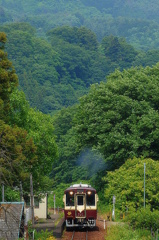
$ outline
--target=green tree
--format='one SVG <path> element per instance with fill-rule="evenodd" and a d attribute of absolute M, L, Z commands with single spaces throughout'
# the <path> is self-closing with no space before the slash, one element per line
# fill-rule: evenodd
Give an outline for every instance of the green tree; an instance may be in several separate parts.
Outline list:
<path fill-rule="evenodd" d="M 10 97 L 10 104 L 9 121 L 10 125 L 17 125 L 18 127 L 25 128 L 27 120 L 29 110 L 30 110 L 29 102 L 26 99 L 24 92 L 20 91 L 17 89 L 13 91 Z"/>
<path fill-rule="evenodd" d="M 11 62 L 8 60 L 6 51 L 5 53 L 4 51 L 4 47 L 7 40 L 5 33 L 1 32 L 0 33 L 0 108 L 1 112 L 0 115 L 0 119 L 4 119 L 7 120 L 8 114 L 9 109 L 10 95 L 13 90 L 18 84 L 18 79 L 14 69 Z"/>
<path fill-rule="evenodd" d="M 54 160 L 57 156 L 57 147 L 55 141 L 55 137 L 54 130 L 53 121 L 51 117 L 33 109 L 30 109 L 28 113 L 27 122 L 25 127 L 29 134 L 33 139 L 37 147 L 37 156 L 39 161 L 38 170 L 42 175 L 47 175 L 48 177 L 52 169 L 52 165 Z"/>
<path fill-rule="evenodd" d="M 132 68 L 126 71 L 121 72 L 117 70 L 106 79 L 108 79 L 107 83 L 96 84 L 91 87 L 89 94 L 81 98 L 79 107 L 77 111 L 76 120 L 76 132 L 79 149 L 87 146 L 88 147 L 98 149 L 103 155 L 107 163 L 107 168 L 112 169 L 117 168 L 123 164 L 126 159 L 130 158 L 143 156 L 146 157 L 150 157 L 157 160 L 159 157 L 158 147 L 159 117 L 158 113 L 159 95 L 159 66 L 158 64 L 152 68 L 148 67 L 144 68 Z"/>
<path fill-rule="evenodd" d="M 159 58 L 159 50 L 151 50 L 144 52 L 142 51 L 141 50 L 135 58 L 132 64 L 134 65 L 132 66 L 140 66 L 140 65 L 144 67 L 149 66 L 151 67 L 157 63 Z"/>
<path fill-rule="evenodd" d="M 56 114 L 53 118 L 53 124 L 55 129 L 55 133 L 57 137 L 56 141 L 57 143 L 59 155 L 54 162 L 51 174 L 51 176 L 54 180 L 54 184 L 59 184 L 61 181 L 67 183 L 73 182 L 72 181 L 72 176 L 74 171 L 76 159 L 79 153 L 76 147 L 76 143 L 75 138 L 73 126 L 74 126 L 73 120 L 76 110 L 77 106 L 75 105 L 76 106 L 65 108 L 64 108 Z"/>
<path fill-rule="evenodd" d="M 32 108 L 30 108 L 29 104 L 25 97 L 24 93 L 21 91 L 16 90 L 12 94 L 10 100 L 10 106 L 11 104 L 10 113 L 10 124 L 13 125 L 17 124 L 16 125 L 26 130 L 31 138 L 33 138 L 35 144 L 37 149 L 38 166 L 36 166 L 36 171 L 43 176 L 47 175 L 48 176 L 52 169 L 52 165 L 54 160 L 57 156 L 57 147 L 55 141 L 55 136 L 54 131 L 53 120 L 51 116 L 44 114 L 39 111 Z"/>
<path fill-rule="evenodd" d="M 57 150 L 55 142 L 55 137 L 53 133 L 54 129 L 53 128 L 51 117 L 43 114 L 30 108 L 29 104 L 26 100 L 23 92 L 19 92 L 15 87 L 18 79 L 14 72 L 8 70 L 7 65 L 12 66 L 5 56 L 1 61 L 0 73 L 4 73 L 5 78 L 3 78 L 3 74 L 0 74 L 2 98 L 0 98 L 1 106 L 3 112 L 3 116 L 7 115 L 7 125 L 4 121 L 0 119 L 0 173 L 1 171 L 0 181 L 4 181 L 6 185 L 15 186 L 21 181 L 23 185 L 24 194 L 28 193 L 29 189 L 30 173 L 32 173 L 33 179 L 37 179 L 34 183 L 34 188 L 35 192 L 47 191 L 50 186 L 51 181 L 49 180 L 48 175 L 52 168 L 52 162 L 57 153 Z M 3 44 L 6 40 L 5 35 L 1 35 L 1 42 L 2 40 L 1 48 L 4 49 Z M 3 67 L 6 67 L 5 71 L 3 71 Z M 7 108 L 3 107 L 6 103 Z"/>
<path fill-rule="evenodd" d="M 29 182 L 28 182 L 30 175 L 30 173 L 33 173 L 33 169 L 37 167 L 36 147 L 35 146 L 32 139 L 29 137 L 26 131 L 20 128 L 16 127 L 11 127 L 3 122 L 4 121 L 0 120 L 0 179 L 1 183 L 3 181 L 6 185 L 15 186 L 21 181 L 25 184 L 24 190 L 29 189 L 27 186 Z"/>
<path fill-rule="evenodd" d="M 146 164 L 145 185 L 146 185 L 145 192 L 146 205 L 149 205 L 153 209 L 158 209 L 159 197 L 158 192 L 159 188 L 158 179 L 159 162 L 151 159 L 138 158 L 134 158 L 128 160 L 118 169 L 112 172 L 108 172 L 104 178 L 105 184 L 105 197 L 106 201 L 112 204 L 112 198 L 114 194 L 116 197 L 116 207 L 124 212 L 128 210 L 130 207 L 139 208 L 144 207 L 144 163 Z"/>
<path fill-rule="evenodd" d="M 59 65 L 59 58 L 58 53 L 54 51 L 49 43 L 45 40 L 36 37 L 34 28 L 28 24 L 24 23 L 16 23 L 12 24 L 3 26 L 3 30 L 7 33 L 8 38 L 8 42 L 6 45 L 6 50 L 10 59 L 11 59 L 14 64 L 19 79 L 19 83 L 21 88 L 24 92 L 32 107 L 36 107 L 45 113 L 48 112 L 56 99 L 53 93 L 53 86 L 58 84 L 59 75 L 57 69 Z M 46 105 L 45 98 L 50 98 Z"/>
<path fill-rule="evenodd" d="M 128 67 L 126 68 L 131 67 L 131 65 L 134 60 L 137 53 L 133 47 L 130 44 L 126 43 L 125 39 L 112 36 L 108 36 L 103 38 L 101 45 L 103 49 L 105 56 L 111 60 L 111 62 L 119 63 L 118 64 L 118 66 L 123 69 L 123 68 Z"/>
<path fill-rule="evenodd" d="M 87 148 L 85 148 L 81 153 L 78 149 L 74 127 L 75 127 L 74 119 L 78 106 L 78 105 L 71 107 L 62 109 L 62 110 L 55 114 L 53 124 L 55 128 L 55 133 L 57 137 L 56 141 L 58 146 L 59 156 L 53 164 L 53 168 L 50 176 L 54 179 L 54 184 L 59 184 L 61 181 L 67 183 L 75 182 L 79 181 L 89 181 L 91 178 L 93 182 L 96 175 L 99 170 L 103 169 L 104 165 L 103 157 L 101 155 L 98 151 Z"/>
<path fill-rule="evenodd" d="M 67 42 L 71 44 L 75 44 L 88 50 L 97 50 L 98 46 L 98 42 L 95 33 L 85 27 L 76 27 L 64 26 L 62 27 L 58 27 L 54 29 L 49 31 L 47 34 L 51 41 L 51 39 L 55 41 L 56 37 Z"/>

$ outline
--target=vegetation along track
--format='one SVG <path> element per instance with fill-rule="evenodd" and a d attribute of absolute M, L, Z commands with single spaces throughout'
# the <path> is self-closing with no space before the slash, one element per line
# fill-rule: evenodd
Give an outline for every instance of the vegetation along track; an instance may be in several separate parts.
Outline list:
<path fill-rule="evenodd" d="M 105 231 L 103 226 L 103 222 L 97 220 L 97 226 L 95 228 L 91 229 L 87 228 L 81 229 L 76 228 L 78 229 L 73 228 L 72 230 L 66 231 L 65 231 L 63 235 L 62 240 L 103 240 L 105 239 L 106 231 Z"/>

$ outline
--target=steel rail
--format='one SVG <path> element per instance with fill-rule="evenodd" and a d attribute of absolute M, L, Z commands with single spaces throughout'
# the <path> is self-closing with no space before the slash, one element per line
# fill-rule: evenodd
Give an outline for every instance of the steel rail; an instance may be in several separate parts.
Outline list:
<path fill-rule="evenodd" d="M 71 240 L 74 240 L 75 235 L 75 231 L 74 230 L 72 236 Z M 86 232 L 86 238 L 84 239 L 88 240 L 88 229 Z M 81 237 L 77 240 L 83 240 L 83 238 Z"/>
<path fill-rule="evenodd" d="M 73 240 L 74 239 L 75 231 L 73 231 L 73 234 L 71 240 Z"/>

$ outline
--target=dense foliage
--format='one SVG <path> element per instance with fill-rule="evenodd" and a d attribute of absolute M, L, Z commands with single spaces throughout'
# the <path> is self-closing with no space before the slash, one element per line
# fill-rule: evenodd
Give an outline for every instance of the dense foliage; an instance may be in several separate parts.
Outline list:
<path fill-rule="evenodd" d="M 1 151 L 0 158 L 1 182 L 2 181 L 6 183 L 4 184 L 10 185 L 19 184 L 20 181 L 25 182 L 30 176 L 30 174 L 37 165 L 37 159 L 35 153 L 36 153 L 36 149 L 32 140 L 32 139 L 28 138 L 27 133 L 27 132 L 19 128 L 15 127 L 12 128 L 8 125 L 1 121 L 0 122 L 0 153 Z"/>
<path fill-rule="evenodd" d="M 111 206 L 112 202 L 112 198 L 114 194 L 116 197 L 116 208 L 121 210 L 123 212 L 129 211 L 132 207 L 136 209 L 143 208 L 144 204 L 144 163 L 145 165 L 145 203 L 146 207 L 148 205 L 153 209 L 158 209 L 159 198 L 158 191 L 159 186 L 158 182 L 158 174 L 157 174 L 159 167 L 159 162 L 151 159 L 137 158 L 133 158 L 135 159 L 130 159 L 125 162 L 120 168 L 112 172 L 108 172 L 108 173 L 104 179 L 106 183 L 105 186 L 105 199 Z"/>
<path fill-rule="evenodd" d="M 159 67 L 158 64 L 152 68 L 148 67 L 144 68 L 132 68 L 126 71 L 121 72 L 117 70 L 109 76 L 107 83 L 96 84 L 92 85 L 89 93 L 80 99 L 80 104 L 60 111 L 54 117 L 55 134 L 57 135 L 57 143 L 59 151 L 59 157 L 53 165 L 52 175 L 55 183 L 76 181 L 83 180 L 91 180 L 98 190 L 103 191 L 103 183 L 102 176 L 106 175 L 106 170 L 113 170 L 120 167 L 128 158 L 139 157 L 151 158 L 155 160 L 159 160 L 158 143 L 159 120 L 158 111 L 158 96 L 159 88 L 158 71 Z M 91 171 L 96 179 L 91 178 Z M 94 172 L 94 167 L 98 172 Z"/>
<path fill-rule="evenodd" d="M 18 79 L 11 62 L 8 59 L 4 48 L 6 41 L 6 37 L 4 33 L 0 33 L 0 93 L 1 91 L 0 100 L 1 115 L 0 118 L 0 185 L 3 182 L 8 190 L 13 187 L 18 187 L 22 182 L 24 196 L 27 195 L 30 190 L 30 174 L 33 174 L 33 179 L 37 179 L 34 183 L 34 192 L 46 191 L 50 188 L 51 180 L 48 179 L 49 171 L 51 171 L 53 159 L 57 156 L 57 150 L 55 142 L 54 129 L 52 123 L 51 117 L 43 114 L 30 108 L 28 103 L 25 98 L 24 93 L 17 91 Z M 12 200 L 13 195 L 15 195 L 17 201 L 17 197 L 14 193 L 12 194 L 7 194 L 6 199 Z M 7 188 L 8 185 L 11 188 Z"/>
<path fill-rule="evenodd" d="M 91 84 L 103 81 L 108 74 L 112 72 L 117 68 L 121 70 L 133 66 L 143 65 L 143 66 L 156 64 L 158 60 L 159 50 L 149 50 L 148 52 L 138 51 L 128 44 L 124 38 L 120 38 L 113 36 L 105 36 L 100 44 L 95 34 L 85 27 L 72 27 L 66 26 L 54 28 L 48 32 L 45 40 L 40 38 L 36 37 L 36 30 L 27 23 L 13 23 L 5 25 L 1 28 L 7 35 L 8 40 L 6 44 L 6 48 L 9 59 L 14 63 L 19 80 L 20 87 L 24 92 L 31 106 L 37 108 L 44 113 L 53 113 L 62 108 L 70 106 L 78 102 L 79 97 L 87 93 Z"/>
<path fill-rule="evenodd" d="M 159 64 L 157 64 L 159 57 L 159 37 L 158 14 L 159 6 L 157 0 L 152 3 L 146 0 L 134 1 L 98 1 L 90 0 L 84 1 L 30 0 L 26 1 L 0 0 L 0 26 L 1 30 L 0 37 L 0 183 L 5 182 L 6 200 L 12 201 L 18 200 L 20 194 L 16 191 L 21 181 L 25 197 L 29 191 L 29 177 L 32 172 L 34 184 L 34 193 L 43 192 L 54 189 L 56 196 L 57 204 L 62 207 L 62 197 L 64 189 L 73 182 L 86 182 L 92 184 L 98 190 L 100 201 L 112 205 L 112 195 L 116 195 L 116 210 L 121 212 L 130 211 L 126 219 L 135 228 L 158 229 L 159 225 L 158 216 L 158 208 L 159 198 L 158 194 L 159 126 Z M 139 232 L 133 232 L 128 229 L 124 230 L 119 227 L 118 232 L 119 238 L 143 239 Z M 146 209 L 143 208 L 143 163 L 146 163 Z M 53 117 L 43 113 L 52 113 Z M 53 202 L 49 200 L 49 204 L 53 206 Z M 20 85 L 18 89 L 18 77 Z"/>
<path fill-rule="evenodd" d="M 64 25 L 81 27 L 79 26 L 84 26 L 90 29 L 97 34 L 98 40 L 102 40 L 105 35 L 114 35 L 120 37 L 126 37 L 129 43 L 138 48 L 149 49 L 158 47 L 159 28 L 158 24 L 159 20 L 158 13 L 159 8 L 157 0 L 151 1 L 144 0 L 136 1 L 134 0 L 130 2 L 126 0 L 122 1 L 113 0 L 109 1 L 104 1 L 84 0 L 74 1 L 70 0 L 66 1 L 62 0 L 37 0 L 31 1 L 17 0 L 16 2 L 13 0 L 0 0 L 0 22 L 3 24 L 10 22 L 29 22 L 32 26 L 36 27 L 38 35 L 44 36 L 46 32 L 55 27 Z"/>
<path fill-rule="evenodd" d="M 18 79 L 15 73 L 15 71 L 13 67 L 11 62 L 8 60 L 7 55 L 4 51 L 4 46 L 7 40 L 5 33 L 0 33 L 0 81 L 0 119 L 7 119 L 10 106 L 9 104 L 10 100 L 9 96 L 17 85 L 18 83 Z"/>
<path fill-rule="evenodd" d="M 159 74 L 158 76 L 159 66 L 158 64 L 152 68 L 148 67 L 144 68 L 132 68 L 126 71 L 121 72 L 117 70 L 109 76 L 107 83 L 96 84 L 91 87 L 89 94 L 81 98 L 77 116 L 76 117 L 77 121 L 76 130 L 77 128 L 78 142 L 80 148 L 87 146 L 93 147 L 99 150 L 103 155 L 107 162 L 107 168 L 113 169 L 122 165 L 126 159 L 136 156 L 150 157 L 154 159 L 159 159 L 158 144 L 159 119 L 158 110 Z"/>
<path fill-rule="evenodd" d="M 119 224 L 112 226 L 109 228 L 108 229 L 107 240 L 128 240 L 126 239 L 133 240 L 148 240 L 152 239 L 150 235 L 150 231 L 146 230 L 141 227 L 141 229 L 135 229 L 135 230 L 128 225 Z"/>

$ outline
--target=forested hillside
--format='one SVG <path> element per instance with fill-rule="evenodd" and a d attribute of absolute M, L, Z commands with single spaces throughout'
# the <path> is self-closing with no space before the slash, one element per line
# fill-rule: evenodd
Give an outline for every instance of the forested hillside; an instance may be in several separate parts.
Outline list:
<path fill-rule="evenodd" d="M 157 13 L 159 9 L 159 6 L 157 1 L 155 0 L 155 1 L 141 0 L 136 1 L 134 0 L 131 1 L 127 0 L 110 0 L 104 1 L 106 0 L 100 0 L 102 1 L 98 2 L 94 0 L 86 0 L 88 1 L 81 0 L 81 2 L 87 6 L 93 7 L 91 6 L 93 6 L 100 10 L 100 11 L 104 11 L 111 14 L 115 17 L 117 16 L 121 16 L 133 18 L 137 18 L 149 20 L 156 20 L 157 22 L 159 21 L 159 17 Z"/>
<path fill-rule="evenodd" d="M 78 102 L 79 98 L 88 92 L 91 84 L 106 80 L 106 76 L 117 68 L 121 70 L 133 66 L 151 66 L 159 61 L 159 45 L 158 6 L 157 1 L 153 1 L 153 4 L 147 1 L 101 1 L 97 5 L 97 2 L 92 0 L 84 1 L 59 1 L 55 0 L 39 1 L 40 0 L 28 1 L 0 0 L 0 31 L 7 33 L 7 40 L 6 49 L 9 58 L 14 64 L 19 79 L 20 87 L 24 92 L 32 107 L 35 107 L 45 113 L 53 113 L 62 108 L 70 106 Z"/>
<path fill-rule="evenodd" d="M 43 39 L 36 36 L 36 29 L 27 23 L 13 23 L 1 26 L 1 30 L 7 34 L 6 50 L 9 58 L 14 64 L 19 79 L 20 87 L 24 92 L 32 107 L 35 107 L 44 113 L 53 113 L 63 107 L 67 107 L 77 103 L 79 98 L 88 92 L 91 84 L 106 80 L 106 76 L 117 68 L 121 69 L 128 68 L 132 66 L 147 65 L 151 66 L 158 61 L 159 50 L 150 50 L 146 52 L 142 51 L 137 51 L 134 47 L 127 43 L 125 39 L 112 36 L 105 36 L 99 44 L 95 33 L 84 27 L 72 27 L 66 26 L 54 28 L 46 33 L 46 38 Z"/>
<path fill-rule="evenodd" d="M 159 160 L 158 143 L 159 142 L 158 135 L 159 126 L 158 117 L 158 109 L 159 99 L 158 95 L 159 87 L 159 63 L 152 68 L 148 67 L 144 68 L 132 68 L 121 72 L 117 70 L 108 77 L 108 83 L 93 84 L 88 94 L 80 99 L 80 104 L 75 107 L 60 111 L 54 118 L 55 133 L 57 136 L 57 143 L 59 147 L 59 161 L 54 163 L 53 175 L 56 181 L 74 181 L 74 178 L 83 177 L 86 181 L 88 174 L 95 164 L 104 172 L 117 169 L 124 164 L 127 159 L 135 157 L 149 157 L 155 160 Z M 65 172 L 66 166 L 69 171 Z M 102 171 L 99 176 L 102 178 Z M 101 164 L 106 163 L 105 167 Z"/>
<path fill-rule="evenodd" d="M 67 184 L 80 181 L 90 183 L 97 189 L 100 197 L 100 202 L 110 207 L 112 202 L 112 195 L 116 194 L 118 213 L 130 210 L 128 222 L 134 227 L 144 226 L 148 229 L 159 228 L 158 214 L 159 196 L 159 180 L 157 175 L 159 155 L 159 46 L 159 18 L 158 14 L 159 6 L 157 0 L 123 1 L 111 0 L 98 2 L 93 0 L 64 1 L 48 0 L 43 1 L 37 0 L 0 0 L 0 159 L 0 181 L 5 182 L 8 192 L 21 181 L 26 195 L 29 191 L 29 177 L 31 173 L 36 181 L 34 187 L 36 193 L 48 191 L 54 189 L 59 193 L 59 206 L 62 206 L 62 197 L 63 191 Z M 147 163 L 146 182 L 146 203 L 148 207 L 143 214 L 143 163 Z M 15 195 L 12 191 L 6 198 L 13 201 Z M 139 215 L 144 215 L 144 219 L 137 219 Z"/>
<path fill-rule="evenodd" d="M 76 1 L 68 0 L 69 1 L 61 0 L 47 0 L 43 1 L 35 0 L 31 1 L 31 0 L 26 1 L 22 0 L 0 0 L 0 23 L 3 24 L 11 22 L 28 22 L 37 29 L 37 34 L 44 37 L 46 32 L 55 27 L 64 25 L 81 27 L 79 26 L 84 26 L 96 33 L 98 40 L 102 40 L 105 35 L 112 35 L 120 37 L 125 37 L 128 42 L 138 49 L 145 49 L 158 48 L 159 46 L 158 40 L 159 36 L 159 25 L 158 27 L 159 18 L 158 13 L 159 11 L 158 0 L 149 1 L 145 0 L 135 1 L 136 0 L 130 1 L 127 0 L 121 1 L 114 0 L 110 1 L 102 1 L 98 2 L 93 0 L 85 0 L 87 1 L 80 0 Z"/>
<path fill-rule="evenodd" d="M 12 201 L 18 200 L 18 194 L 13 189 L 16 185 L 18 188 L 21 181 L 24 197 L 27 196 L 30 190 L 30 173 L 36 181 L 34 183 L 34 192 L 37 194 L 42 191 L 43 192 L 48 191 L 52 184 L 49 178 L 49 174 L 52 168 L 53 161 L 57 156 L 57 146 L 55 142 L 55 138 L 53 124 L 51 117 L 31 108 L 26 100 L 23 92 L 19 92 L 17 88 L 18 84 L 18 78 L 15 72 L 14 66 L 12 64 L 8 59 L 6 52 L 4 50 L 7 39 L 5 33 L 0 33 L 0 185 L 5 184 L 5 191 L 9 193 L 5 195 L 7 200 Z"/>

